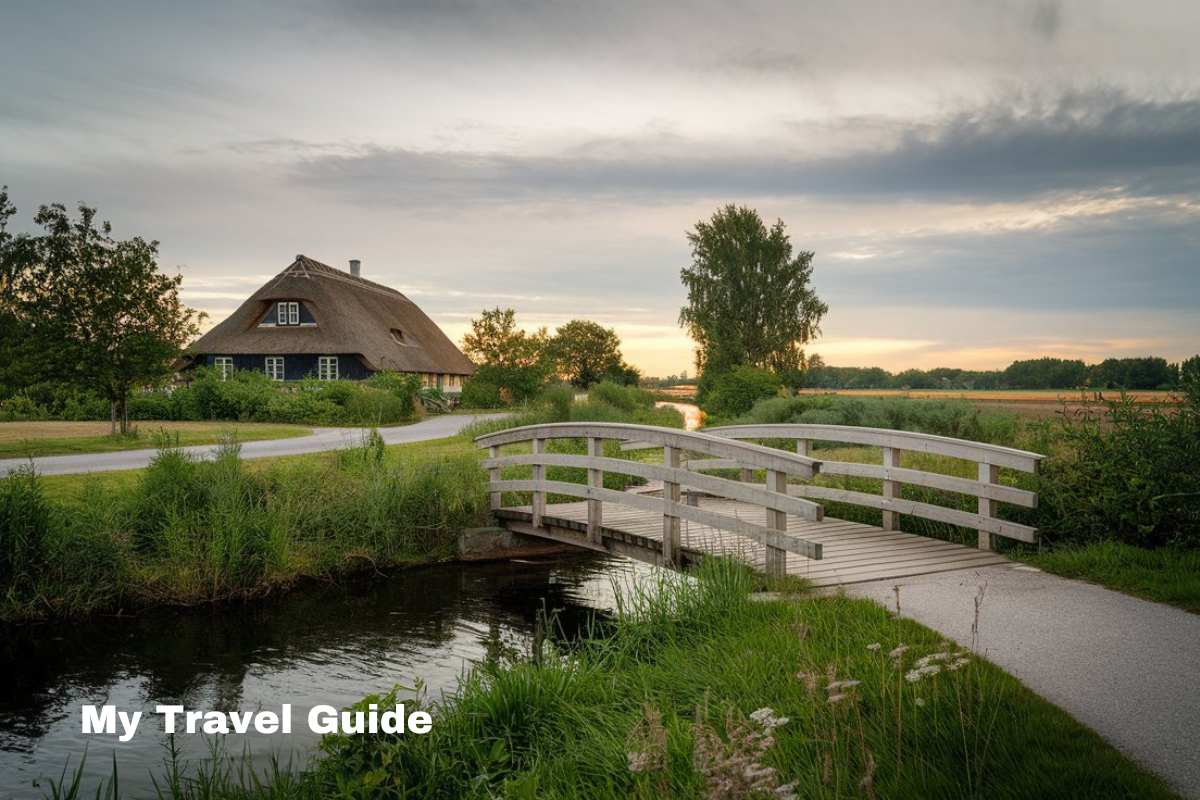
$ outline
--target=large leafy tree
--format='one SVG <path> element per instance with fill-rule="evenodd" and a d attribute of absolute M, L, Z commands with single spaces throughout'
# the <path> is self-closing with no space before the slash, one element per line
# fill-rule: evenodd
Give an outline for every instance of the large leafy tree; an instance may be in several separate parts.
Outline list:
<path fill-rule="evenodd" d="M 80 204 L 78 219 L 72 219 L 63 204 L 43 205 L 33 220 L 45 231 L 39 235 L 21 235 L 4 242 L 2 271 L 7 286 L 8 305 L 38 348 L 36 362 L 56 379 L 78 383 L 100 391 L 110 402 L 112 431 L 128 432 L 127 399 L 135 388 L 162 383 L 174 372 L 174 364 L 186 342 L 198 334 L 199 315 L 179 300 L 180 275 L 169 276 L 158 271 L 158 241 L 113 239 L 109 222 L 96 224 L 96 210 Z M 14 211 L 5 198 L 0 203 L 4 222 Z"/>
<path fill-rule="evenodd" d="M 496 308 L 482 312 L 480 317 L 472 320 L 472 332 L 463 336 L 462 351 L 479 365 L 479 373 L 473 380 L 493 384 L 507 402 L 526 400 L 540 391 L 550 371 L 547 349 L 549 338 L 545 328 L 541 328 L 531 334 L 518 327 L 514 310 Z"/>
<path fill-rule="evenodd" d="M 558 328 L 549 343 L 549 351 L 559 375 L 577 387 L 585 388 L 606 379 L 626 384 L 631 371 L 636 382 L 637 371 L 625 364 L 620 349 L 620 339 L 614 329 L 604 327 L 595 322 L 586 320 L 573 320 Z"/>
<path fill-rule="evenodd" d="M 755 210 L 730 204 L 715 213 L 709 222 L 699 222 L 688 236 L 694 263 L 680 272 L 688 294 L 688 304 L 681 310 L 680 321 L 697 345 L 696 363 L 709 385 L 716 376 L 741 364 L 773 371 L 791 383 L 796 383 L 805 366 L 804 345 L 820 334 L 819 323 L 828 309 L 810 285 L 813 252 L 794 252 L 781 219 L 768 229 Z"/>

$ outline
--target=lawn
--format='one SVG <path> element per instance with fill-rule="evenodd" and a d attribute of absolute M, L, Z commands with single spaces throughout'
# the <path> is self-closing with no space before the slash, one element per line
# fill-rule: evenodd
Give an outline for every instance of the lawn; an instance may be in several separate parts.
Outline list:
<path fill-rule="evenodd" d="M 144 468 L 106 472 L 44 476 L 40 478 L 43 491 L 48 498 L 63 501 L 77 501 L 82 499 L 85 488 L 123 489 L 135 486 L 144 474 Z M 466 453 L 475 454 L 481 457 L 483 453 L 469 440 L 460 436 L 388 446 L 387 451 L 397 457 L 431 461 L 443 460 Z M 337 458 L 336 452 L 323 452 L 250 459 L 245 460 L 245 470 L 250 473 L 264 472 L 278 466 L 309 464 Z"/>
<path fill-rule="evenodd" d="M 155 448 L 159 442 L 168 439 L 173 443 L 177 436 L 179 446 L 208 445 L 217 443 L 225 436 L 232 435 L 241 441 L 280 439 L 310 435 L 313 430 L 309 426 L 258 423 L 154 421 L 135 425 L 135 436 L 110 436 L 110 423 L 101 421 L 70 422 L 64 421 L 37 421 L 33 422 L 0 422 L 0 458 L 20 458 L 83 454 Z"/>
<path fill-rule="evenodd" d="M 1164 548 L 1149 550 L 1111 541 L 1102 541 L 1079 547 L 1062 547 L 1026 556 L 1022 559 L 1048 572 L 1070 578 L 1081 579 L 1132 595 L 1172 605 L 1196 613 L 1200 613 L 1200 551 L 1190 551 L 1177 548 Z"/>
<path fill-rule="evenodd" d="M 314 771 L 286 788 L 298 796 L 529 797 L 571 798 L 652 797 L 959 798 L 1170 798 L 1174 794 L 1093 732 L 989 662 L 943 641 L 941 635 L 866 601 L 785 593 L 780 600 L 751 601 L 755 577 L 714 560 L 702 566 L 696 582 L 665 576 L 650 590 L 626 592 L 619 617 L 591 638 L 557 647 L 534 647 L 530 658 L 499 659 L 477 665 L 456 694 L 438 702 L 437 726 L 426 736 L 327 737 Z M 393 700 L 372 697 L 362 701 L 385 707 Z M 226 788 L 215 796 L 243 796 Z"/>

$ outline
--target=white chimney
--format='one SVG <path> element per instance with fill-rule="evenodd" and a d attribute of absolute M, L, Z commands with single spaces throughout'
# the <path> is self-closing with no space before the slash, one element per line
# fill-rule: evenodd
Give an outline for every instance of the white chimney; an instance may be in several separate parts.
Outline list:
<path fill-rule="evenodd" d="M 361 261 L 357 259 L 349 260 L 350 270 L 350 274 L 355 277 L 360 277 Z"/>

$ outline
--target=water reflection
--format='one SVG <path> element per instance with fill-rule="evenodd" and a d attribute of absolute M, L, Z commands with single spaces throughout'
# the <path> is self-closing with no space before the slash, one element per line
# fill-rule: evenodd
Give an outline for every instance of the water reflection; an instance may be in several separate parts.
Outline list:
<path fill-rule="evenodd" d="M 131 618 L 98 618 L 85 624 L 29 627 L 5 630 L 0 652 L 4 681 L 0 681 L 0 785 L 15 797 L 42 797 L 33 781 L 58 776 L 68 759 L 77 765 L 87 744 L 87 773 L 92 783 L 109 774 L 115 752 L 123 791 L 150 790 L 149 773 L 164 757 L 161 717 L 153 713 L 156 704 L 184 705 L 188 710 L 278 710 L 282 703 L 293 704 L 293 734 L 230 734 L 225 741 L 226 751 L 263 757 L 271 753 L 302 762 L 317 739 L 306 727 L 307 710 L 318 703 L 342 707 L 367 695 L 423 680 L 433 696 L 452 687 L 467 663 L 500 646 L 525 650 L 540 609 L 558 610 L 559 623 L 569 636 L 597 609 L 612 608 L 612 581 L 646 569 L 628 562 L 586 556 L 539 561 L 516 560 L 493 564 L 447 565 L 405 571 L 390 578 L 305 589 L 277 600 L 207 611 L 156 610 Z M 131 742 L 120 743 L 114 735 L 81 735 L 81 706 L 111 704 L 126 712 L 144 711 L 143 720 Z M 212 736 L 196 735 L 182 738 L 183 755 L 192 760 L 206 757 Z"/>

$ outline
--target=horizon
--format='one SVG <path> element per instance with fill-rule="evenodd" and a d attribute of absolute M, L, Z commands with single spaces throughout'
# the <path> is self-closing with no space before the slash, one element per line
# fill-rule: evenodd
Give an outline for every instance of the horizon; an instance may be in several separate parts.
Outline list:
<path fill-rule="evenodd" d="M 0 173 L 25 231 L 41 203 L 88 204 L 124 238 L 158 239 L 163 270 L 183 273 L 183 301 L 219 322 L 300 251 L 337 268 L 360 258 L 364 277 L 403 291 L 458 344 L 483 309 L 512 307 L 526 330 L 587 318 L 618 332 L 626 360 L 654 377 L 694 371 L 692 344 L 676 322 L 686 298 L 678 273 L 691 262 L 685 233 L 729 202 L 757 209 L 767 224 L 783 219 L 795 249 L 815 251 L 812 285 L 829 307 L 821 336 L 806 348 L 834 366 L 1001 369 L 1014 360 L 1055 357 L 1087 361 L 1155 355 L 1176 363 L 1200 351 L 1200 56 L 1189 35 L 1200 26 L 1200 7 L 1036 0 L 984 5 L 925 0 L 904 8 L 864 1 L 843 6 L 761 0 L 733 5 L 696 0 L 668 8 L 618 0 L 601 7 L 577 2 L 342 3 L 270 0 L 251 7 L 219 0 L 200 8 L 130 0 L 119 4 L 24 4 L 11 11 L 0 34 Z"/>

